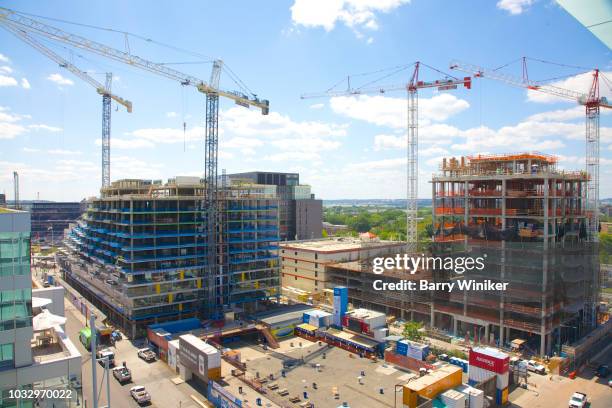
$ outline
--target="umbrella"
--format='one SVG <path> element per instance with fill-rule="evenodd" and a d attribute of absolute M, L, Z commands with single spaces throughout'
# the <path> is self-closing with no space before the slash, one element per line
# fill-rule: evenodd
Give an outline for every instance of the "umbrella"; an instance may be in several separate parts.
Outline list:
<path fill-rule="evenodd" d="M 42 331 L 50 329 L 58 325 L 65 324 L 66 318 L 61 316 L 55 315 L 51 313 L 47 310 L 44 310 L 43 312 L 37 315 L 33 319 L 33 331 Z"/>
<path fill-rule="evenodd" d="M 32 307 L 35 308 L 39 308 L 48 305 L 52 303 L 52 300 L 45 298 L 36 297 L 32 297 Z"/>

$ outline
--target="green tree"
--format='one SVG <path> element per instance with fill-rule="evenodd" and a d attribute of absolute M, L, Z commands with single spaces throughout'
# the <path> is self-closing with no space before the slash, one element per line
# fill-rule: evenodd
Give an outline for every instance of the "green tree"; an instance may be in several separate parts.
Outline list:
<path fill-rule="evenodd" d="M 608 234 L 600 233 L 600 244 L 599 242 L 600 262 L 606 264 L 612 263 L 612 234 Z"/>
<path fill-rule="evenodd" d="M 409 321 L 405 323 L 403 331 L 403 337 L 409 340 L 416 341 L 420 341 L 423 337 L 420 330 L 423 326 L 421 322 Z"/>
<path fill-rule="evenodd" d="M 328 233 L 324 228 L 322 231 L 322 237 L 324 238 L 328 238 Z"/>

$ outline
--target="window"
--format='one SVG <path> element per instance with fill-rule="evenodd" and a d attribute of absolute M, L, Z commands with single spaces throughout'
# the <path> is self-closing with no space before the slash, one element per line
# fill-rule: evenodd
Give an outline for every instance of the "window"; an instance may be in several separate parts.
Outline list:
<path fill-rule="evenodd" d="M 315 287 L 319 286 L 318 285 L 318 281 L 316 279 L 315 281 Z"/>
<path fill-rule="evenodd" d="M 31 297 L 31 289 L 17 289 L 19 290 L 0 291 L 0 330 L 11 330 L 22 327 L 27 327 L 31 325 L 32 318 Z"/>
<path fill-rule="evenodd" d="M 14 347 L 12 343 L 5 344 L 0 344 L 0 368 L 14 367 Z"/>
<path fill-rule="evenodd" d="M 318 277 L 318 273 L 316 270 L 314 274 L 315 278 Z"/>
<path fill-rule="evenodd" d="M 297 258 L 295 261 L 294 259 L 294 263 L 297 264 L 298 262 Z"/>
<path fill-rule="evenodd" d="M 297 272 L 297 268 L 293 268 L 295 269 L 295 272 Z"/>
<path fill-rule="evenodd" d="M 315 260 L 319 259 L 318 258 L 318 253 L 315 253 Z"/>
<path fill-rule="evenodd" d="M 296 257 L 298 254 L 298 252 L 293 253 L 295 254 Z"/>
<path fill-rule="evenodd" d="M 297 280 L 299 278 L 296 276 L 295 275 L 294 280 Z"/>
<path fill-rule="evenodd" d="M 315 263 L 315 269 L 318 268 L 318 263 Z"/>

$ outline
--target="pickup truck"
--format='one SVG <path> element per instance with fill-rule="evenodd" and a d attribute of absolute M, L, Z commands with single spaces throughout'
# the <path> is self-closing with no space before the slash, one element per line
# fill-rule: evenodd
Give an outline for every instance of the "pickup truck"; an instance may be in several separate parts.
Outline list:
<path fill-rule="evenodd" d="M 583 393 L 579 392 L 574 392 L 569 401 L 569 408 L 583 408 L 587 406 L 587 395 Z"/>
<path fill-rule="evenodd" d="M 99 359 L 100 364 L 104 366 L 104 360 L 102 359 L 108 358 L 109 360 L 109 365 L 110 367 L 114 367 L 115 363 L 115 357 L 113 351 L 109 349 L 102 349 L 104 350 L 99 350 L 96 354 L 96 358 Z"/>
<path fill-rule="evenodd" d="M 150 403 L 151 399 L 150 395 L 146 390 L 144 386 L 135 386 L 130 389 L 130 393 L 133 399 L 140 405 L 148 403 Z"/>
<path fill-rule="evenodd" d="M 154 361 L 156 360 L 156 356 L 154 352 L 149 348 L 147 347 L 148 348 L 143 348 L 138 350 L 138 357 L 141 358 L 147 362 Z"/>
<path fill-rule="evenodd" d="M 127 367 L 123 366 L 119 367 L 117 367 L 113 369 L 113 375 L 117 380 L 119 383 L 123 384 L 131 381 L 131 372 Z"/>

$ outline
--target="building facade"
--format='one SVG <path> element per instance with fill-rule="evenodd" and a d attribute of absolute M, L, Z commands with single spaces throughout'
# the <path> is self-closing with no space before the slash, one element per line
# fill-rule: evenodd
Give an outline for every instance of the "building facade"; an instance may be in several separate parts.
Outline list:
<path fill-rule="evenodd" d="M 445 282 L 460 279 L 489 280 L 508 284 L 508 290 L 480 292 L 455 291 L 451 293 L 436 292 L 433 300 L 435 312 L 431 324 L 445 329 L 459 336 L 471 336 L 491 343 L 506 344 L 517 338 L 523 339 L 535 354 L 549 355 L 563 344 L 576 341 L 595 327 L 599 284 L 599 267 L 596 243 L 589 242 L 587 235 L 586 191 L 587 175 L 583 172 L 560 171 L 556 168 L 557 158 L 548 155 L 527 153 L 521 154 L 478 156 L 443 161 L 440 174 L 432 178 L 434 253 L 462 257 L 486 257 L 485 267 L 482 271 L 474 270 L 459 276 L 449 271 L 434 271 L 434 279 Z"/>
<path fill-rule="evenodd" d="M 322 223 L 323 217 L 322 200 L 316 199 L 309 185 L 301 185 L 298 173 L 256 172 L 228 174 L 229 179 L 245 180 L 262 185 L 271 185 L 276 186 L 279 200 L 279 224 L 281 241 L 313 239 L 322 238 Z"/>
<path fill-rule="evenodd" d="M 364 240 L 347 237 L 342 238 L 324 239 L 288 242 L 281 243 L 281 263 L 282 283 L 284 294 L 291 297 L 292 292 L 298 291 L 314 294 L 323 292 L 329 285 L 326 267 L 331 264 L 344 262 L 364 260 L 373 257 L 402 252 L 405 243 L 390 241 Z"/>
<path fill-rule="evenodd" d="M 32 232 L 32 237 L 33 241 L 52 243 L 61 241 L 64 235 L 64 231 L 69 227 L 69 224 L 74 223 L 85 212 L 85 205 L 80 202 L 33 202 L 26 206 L 29 210 L 31 214 Z"/>
<path fill-rule="evenodd" d="M 48 327 L 38 326 L 34 316 L 43 311 L 39 308 L 33 308 L 33 294 L 30 267 L 30 214 L 22 211 L 0 209 L 0 406 L 6 408 L 33 407 L 36 400 L 25 398 L 14 399 L 15 390 L 20 391 L 49 389 L 64 390 L 70 398 L 46 398 L 37 403 L 37 407 L 60 407 L 76 406 L 78 400 L 82 400 L 79 387 L 72 387 L 72 384 L 81 383 L 81 355 L 65 334 L 63 327 L 59 324 Z M 63 296 L 60 304 L 56 305 L 56 310 L 60 310 L 63 316 Z M 33 292 L 35 296 L 46 297 L 44 291 L 40 293 Z"/>
<path fill-rule="evenodd" d="M 146 325 L 172 320 L 194 317 L 209 318 L 221 310 L 234 308 L 247 312 L 255 311 L 261 302 L 280 295 L 278 244 L 278 201 L 273 187 L 236 182 L 219 192 L 217 250 L 218 267 L 212 273 L 207 261 L 207 218 L 203 205 L 204 183 L 197 177 L 178 177 L 167 182 L 144 180 L 120 180 L 101 190 L 101 197 L 91 201 L 86 216 L 71 232 L 67 242 L 71 254 L 62 265 L 67 281 L 106 314 L 112 322 L 122 328 L 132 337 L 140 337 L 146 334 Z"/>

